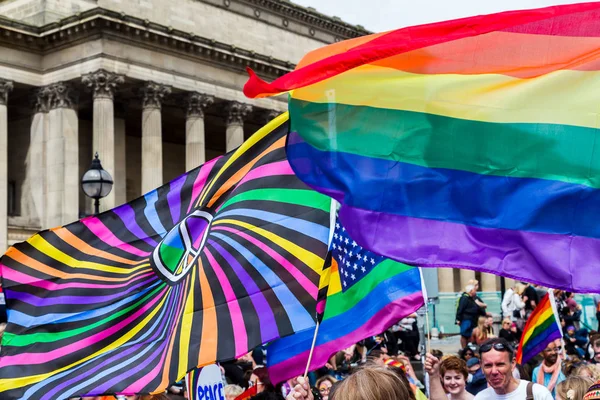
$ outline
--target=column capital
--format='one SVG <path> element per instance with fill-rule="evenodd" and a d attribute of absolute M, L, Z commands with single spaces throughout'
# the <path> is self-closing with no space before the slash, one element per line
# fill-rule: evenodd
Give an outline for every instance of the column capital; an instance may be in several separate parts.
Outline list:
<path fill-rule="evenodd" d="M 155 108 L 160 109 L 163 101 L 169 94 L 170 96 L 172 90 L 170 86 L 168 86 L 149 81 L 144 86 L 141 90 L 141 92 L 143 99 L 143 108 Z"/>
<path fill-rule="evenodd" d="M 47 113 L 49 110 L 49 92 L 46 86 L 32 89 L 30 96 L 30 102 L 35 114 L 40 113 Z"/>
<path fill-rule="evenodd" d="M 199 118 L 204 118 L 204 111 L 214 103 L 214 96 L 204 94 L 197 92 L 192 92 L 187 95 L 185 99 L 186 111 L 186 118 L 196 117 Z"/>
<path fill-rule="evenodd" d="M 77 99 L 77 93 L 70 82 L 59 82 L 47 86 L 43 88 L 43 91 L 48 98 L 48 106 L 50 110 L 61 108 L 66 108 L 73 109 L 76 107 Z"/>
<path fill-rule="evenodd" d="M 9 92 L 10 93 L 12 91 L 13 87 L 13 83 L 12 81 L 2 80 L 0 78 L 0 105 L 7 105 Z"/>
<path fill-rule="evenodd" d="M 274 110 L 263 110 L 261 114 L 262 122 L 265 124 L 269 123 L 272 120 L 282 113 L 278 111 Z"/>
<path fill-rule="evenodd" d="M 247 104 L 233 101 L 227 105 L 227 117 L 226 124 L 229 125 L 235 124 L 242 125 L 244 120 L 252 111 L 253 107 Z"/>
<path fill-rule="evenodd" d="M 102 69 L 92 73 L 82 76 L 82 82 L 88 89 L 92 89 L 94 98 L 105 98 L 114 99 L 114 92 L 117 86 L 124 83 L 124 79 L 123 75 L 112 73 Z"/>

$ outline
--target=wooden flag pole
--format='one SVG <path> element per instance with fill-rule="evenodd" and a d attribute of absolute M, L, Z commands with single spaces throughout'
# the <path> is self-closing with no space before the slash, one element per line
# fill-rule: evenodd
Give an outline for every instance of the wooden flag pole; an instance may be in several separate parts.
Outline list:
<path fill-rule="evenodd" d="M 425 305 L 425 309 L 426 327 L 427 337 L 426 335 L 427 344 L 426 353 L 430 353 L 431 351 L 431 330 L 429 318 L 428 302 L 426 302 Z"/>
<path fill-rule="evenodd" d="M 303 377 L 306 378 L 309 371 L 312 360 L 313 352 L 316 344 L 316 340 L 320 324 L 318 321 L 315 327 L 315 332 L 313 338 L 312 344 L 310 350 L 307 363 Z"/>

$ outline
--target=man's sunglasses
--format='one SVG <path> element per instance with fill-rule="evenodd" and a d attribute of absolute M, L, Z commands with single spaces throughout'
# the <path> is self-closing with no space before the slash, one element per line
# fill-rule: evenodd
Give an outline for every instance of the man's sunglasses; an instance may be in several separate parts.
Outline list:
<path fill-rule="evenodd" d="M 486 344 L 482 345 L 479 349 L 480 354 L 484 353 L 489 352 L 492 348 L 498 351 L 506 351 L 511 353 L 515 352 L 514 351 L 511 346 L 503 344 L 504 343 L 495 343 L 491 344 Z"/>

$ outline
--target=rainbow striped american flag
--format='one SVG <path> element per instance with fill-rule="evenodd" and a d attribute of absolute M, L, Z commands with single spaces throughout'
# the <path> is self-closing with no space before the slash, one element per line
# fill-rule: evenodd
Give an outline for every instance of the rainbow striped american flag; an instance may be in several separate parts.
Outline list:
<path fill-rule="evenodd" d="M 324 366 L 331 355 L 371 336 L 378 335 L 406 316 L 415 312 L 424 305 L 425 301 L 419 268 L 408 266 L 380 256 L 363 248 L 354 241 L 341 223 L 337 222 L 331 242 L 328 262 L 321 276 L 320 295 L 326 292 L 326 298 L 319 308 L 323 313 L 317 333 L 315 346 L 309 369 L 314 370 Z M 307 365 L 315 330 L 315 326 L 269 344 L 267 355 L 267 364 L 272 381 L 279 382 L 303 374 Z"/>

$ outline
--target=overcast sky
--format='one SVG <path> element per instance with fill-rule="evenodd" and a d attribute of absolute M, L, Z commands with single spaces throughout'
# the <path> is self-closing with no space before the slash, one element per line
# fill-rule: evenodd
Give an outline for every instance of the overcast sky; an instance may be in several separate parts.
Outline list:
<path fill-rule="evenodd" d="M 508 10 L 536 8 L 559 4 L 577 3 L 582 1 L 556 0 L 291 0 L 300 5 L 313 7 L 323 14 L 339 17 L 349 23 L 362 25 L 367 29 L 374 32 L 386 31 L 402 27 L 425 23 Z"/>

